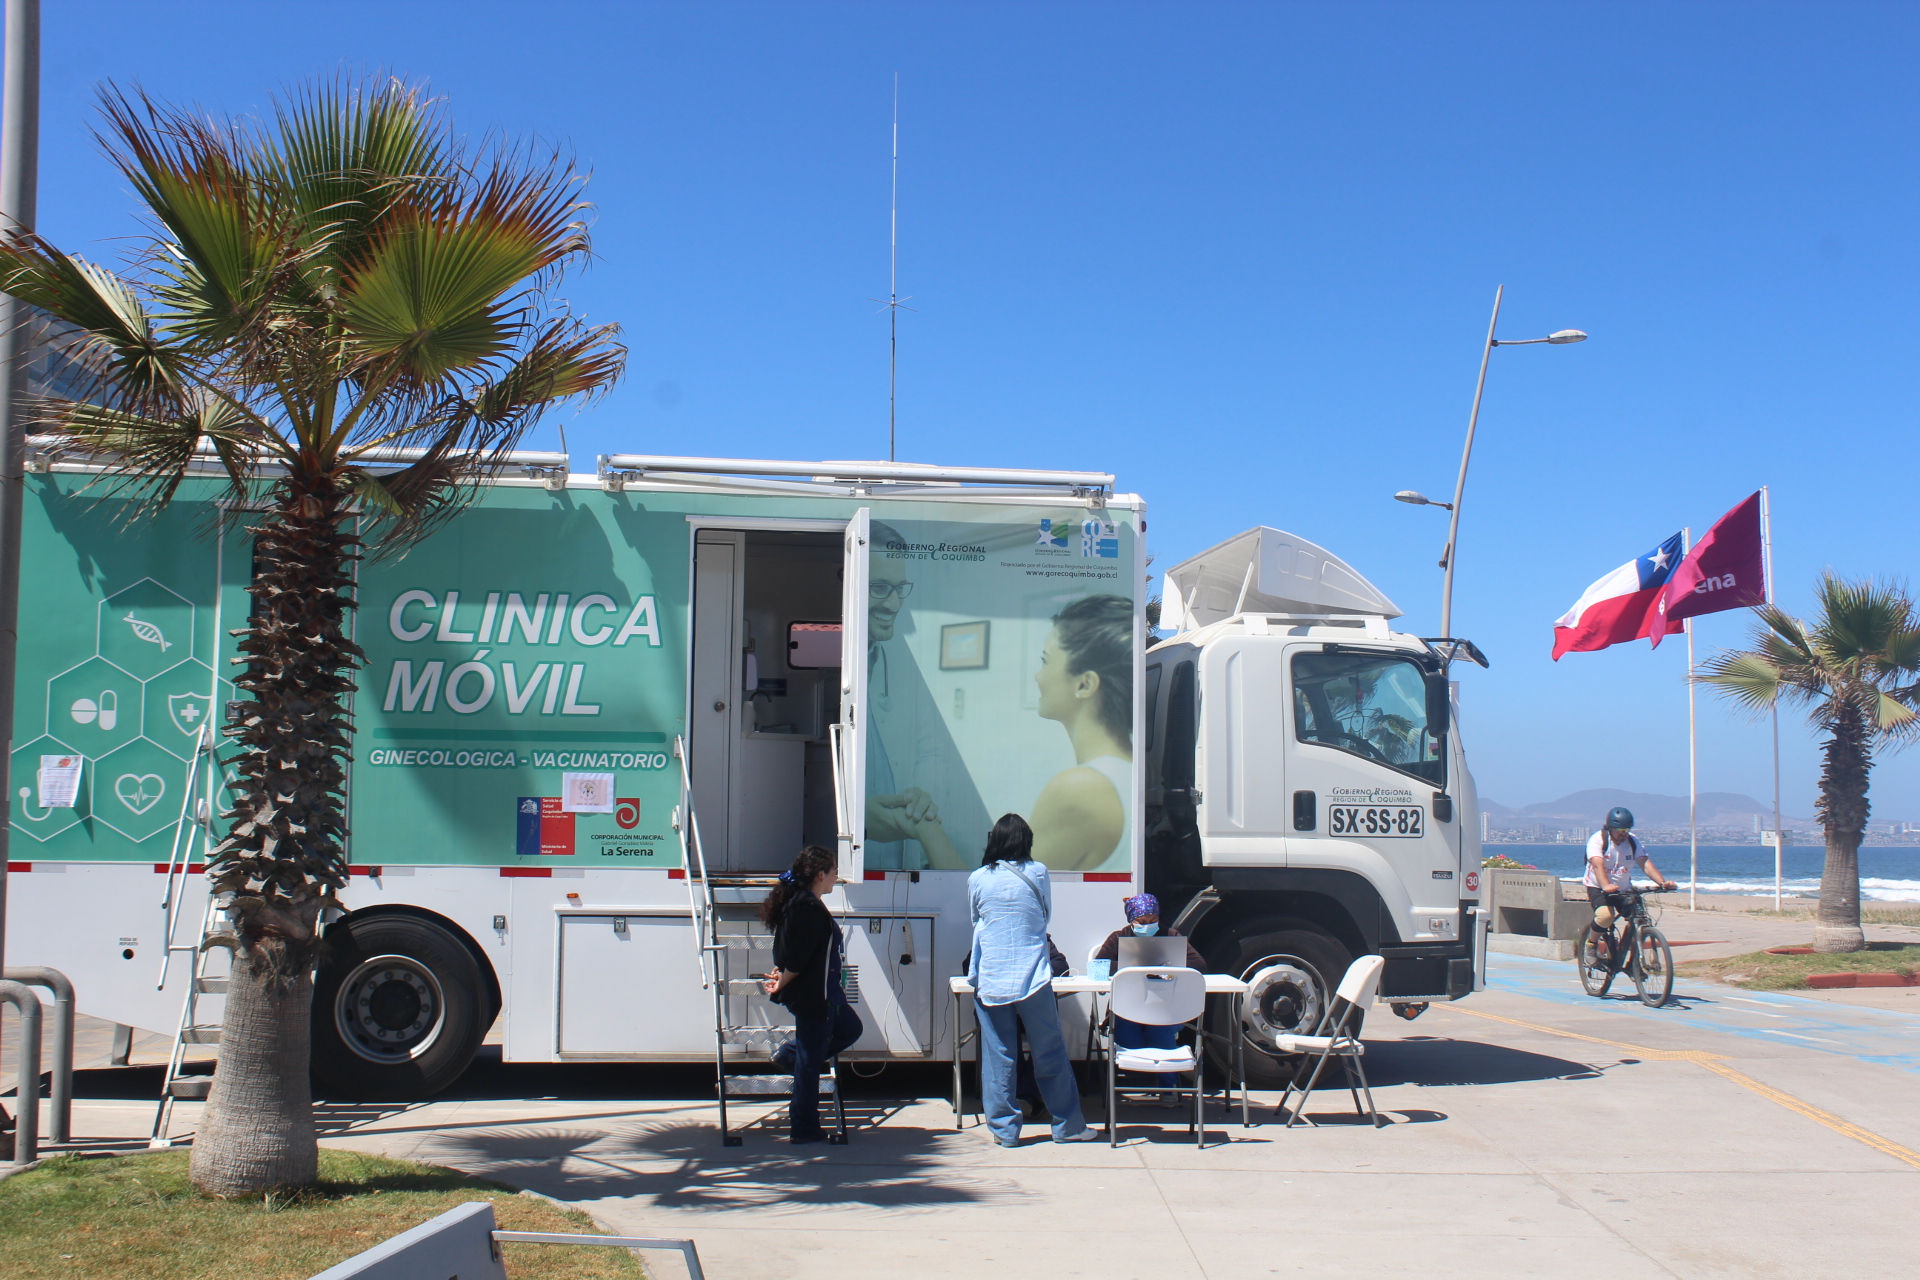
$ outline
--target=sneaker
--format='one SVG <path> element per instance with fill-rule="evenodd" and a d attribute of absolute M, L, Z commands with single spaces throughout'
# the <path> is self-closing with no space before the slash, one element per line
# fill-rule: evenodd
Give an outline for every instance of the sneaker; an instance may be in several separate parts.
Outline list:
<path fill-rule="evenodd" d="M 789 1040 L 778 1047 L 772 1054 L 772 1063 L 779 1073 L 790 1075 L 794 1073 L 797 1055 L 797 1041 Z"/>
<path fill-rule="evenodd" d="M 1007 1140 L 996 1137 L 993 1140 L 996 1146 L 1004 1148 L 1018 1148 L 1022 1144 L 1017 1140 Z"/>
<path fill-rule="evenodd" d="M 1084 1128 L 1077 1133 L 1053 1138 L 1055 1143 L 1073 1143 L 1097 1141 L 1104 1135 L 1090 1128 Z"/>

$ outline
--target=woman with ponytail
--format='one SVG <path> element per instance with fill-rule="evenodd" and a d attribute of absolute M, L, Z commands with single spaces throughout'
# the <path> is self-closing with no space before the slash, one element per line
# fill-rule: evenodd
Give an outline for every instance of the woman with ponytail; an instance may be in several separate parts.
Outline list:
<path fill-rule="evenodd" d="M 808 846 L 802 850 L 761 905 L 761 919 L 774 933 L 774 969 L 764 984 L 770 1000 L 787 1008 L 795 1018 L 795 1037 L 774 1054 L 776 1064 L 794 1073 L 790 1102 L 790 1141 L 796 1145 L 821 1141 L 826 1137 L 818 1118 L 818 1079 L 826 1064 L 861 1037 L 864 1025 L 848 1005 L 841 981 L 842 937 L 836 921 L 821 899 L 832 890 L 838 879 L 836 855 L 821 846 Z"/>

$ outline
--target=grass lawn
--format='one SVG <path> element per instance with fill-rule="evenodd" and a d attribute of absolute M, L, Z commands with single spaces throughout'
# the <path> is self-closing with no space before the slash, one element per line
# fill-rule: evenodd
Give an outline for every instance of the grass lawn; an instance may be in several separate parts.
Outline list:
<path fill-rule="evenodd" d="M 1677 963 L 1675 969 L 1680 976 L 1714 979 L 1748 989 L 1781 990 L 1806 989 L 1806 977 L 1815 974 L 1851 972 L 1898 972 L 1910 975 L 1920 968 L 1920 944 L 1893 942 L 1869 942 L 1866 951 L 1834 954 L 1779 955 L 1757 952 L 1722 958 Z"/>
<path fill-rule="evenodd" d="M 1861 920 L 1864 925 L 1887 924 L 1920 926 L 1920 903 L 1861 902 Z M 1785 899 L 1781 911 L 1776 912 L 1769 908 L 1748 909 L 1745 914 L 1780 919 L 1812 919 L 1817 911 L 1817 902 L 1804 899 Z"/>
<path fill-rule="evenodd" d="M 171 1151 L 104 1157 L 60 1156 L 0 1183 L 0 1276 L 12 1280 L 58 1277 L 129 1280 L 301 1280 L 460 1204 L 481 1199 L 492 1200 L 499 1229 L 598 1234 L 589 1217 L 448 1169 L 322 1147 L 319 1186 L 291 1196 L 226 1201 L 199 1194 L 187 1180 L 189 1152 Z M 511 1243 L 504 1245 L 508 1275 L 543 1280 L 609 1280 L 646 1274 L 626 1250 Z"/>

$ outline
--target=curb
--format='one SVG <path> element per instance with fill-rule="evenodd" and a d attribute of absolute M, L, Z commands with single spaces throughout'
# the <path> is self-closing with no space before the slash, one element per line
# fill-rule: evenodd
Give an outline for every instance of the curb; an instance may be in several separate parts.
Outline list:
<path fill-rule="evenodd" d="M 1809 975 L 1806 979 L 1807 988 L 1818 989 L 1886 988 L 1895 987 L 1920 986 L 1920 974 L 1909 975 L 1896 972 L 1850 972 L 1842 973 Z"/>

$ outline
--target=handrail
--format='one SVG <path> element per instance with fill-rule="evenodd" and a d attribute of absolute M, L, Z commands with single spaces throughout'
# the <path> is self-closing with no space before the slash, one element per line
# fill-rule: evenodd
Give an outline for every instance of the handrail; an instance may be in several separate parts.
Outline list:
<path fill-rule="evenodd" d="M 685 876 L 688 888 L 689 908 L 695 927 L 703 990 L 711 988 L 715 979 L 709 972 L 711 898 L 703 849 L 700 842 L 685 741 L 681 735 L 674 735 L 673 755 L 679 761 L 682 780 L 681 802 L 675 825 L 681 838 Z M 694 893 L 696 877 L 699 883 L 699 894 Z"/>
<path fill-rule="evenodd" d="M 837 840 L 851 840 L 853 823 L 847 803 L 842 773 L 843 735 L 846 726 L 838 721 L 829 725 L 829 741 L 836 810 L 837 829 L 836 836 Z"/>
<path fill-rule="evenodd" d="M 212 784 L 210 778 L 207 785 L 208 816 L 204 823 L 191 811 L 204 756 L 207 770 L 212 771 L 212 705 L 210 700 L 208 719 L 202 723 L 188 769 L 180 813 L 170 847 L 162 906 L 164 916 L 162 962 L 156 990 L 164 990 L 169 973 L 180 912 L 180 901 L 175 887 L 192 863 L 191 850 L 196 831 L 209 831 L 212 819 Z"/>
<path fill-rule="evenodd" d="M 41 1001 L 30 988 L 16 981 L 0 980 L 0 1002 L 12 1003 L 20 1014 L 16 1071 L 16 1094 L 17 1112 L 14 1136 L 13 1162 L 18 1165 L 32 1164 L 38 1157 Z"/>
<path fill-rule="evenodd" d="M 75 1001 L 74 989 L 70 980 L 58 970 L 41 966 L 10 966 L 0 972 L 0 978 L 12 983 L 46 986 L 54 994 L 52 1032 L 53 1047 L 55 1055 L 51 1071 L 49 1141 L 63 1145 L 71 1140 L 71 1119 L 73 1080 Z"/>

